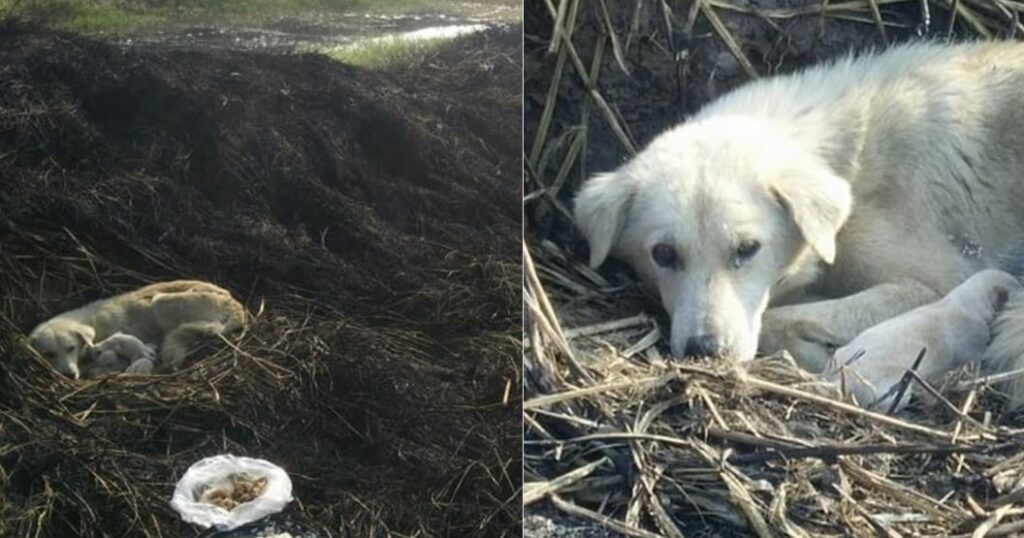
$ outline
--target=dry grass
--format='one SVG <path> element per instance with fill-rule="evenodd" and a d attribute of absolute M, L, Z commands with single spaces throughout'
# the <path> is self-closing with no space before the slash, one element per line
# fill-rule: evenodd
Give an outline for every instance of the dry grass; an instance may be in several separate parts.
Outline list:
<path fill-rule="evenodd" d="M 525 268 L 525 503 L 547 503 L 568 515 L 588 519 L 628 536 L 1015 536 L 1024 532 L 1024 430 L 1013 427 L 1020 417 L 1000 414 L 999 398 L 975 372 L 960 372 L 941 387 L 942 399 L 924 399 L 899 416 L 865 411 L 840 399 L 783 355 L 739 365 L 711 361 L 678 363 L 662 354 L 660 308 L 642 294 L 632 277 L 612 266 L 599 272 L 586 268 L 584 257 L 570 250 L 579 240 L 570 229 L 569 198 L 592 168 L 594 133 L 601 130 L 615 147 L 599 148 L 628 158 L 639 145 L 624 102 L 608 96 L 601 80 L 610 69 L 620 78 L 634 76 L 637 47 L 682 59 L 679 43 L 702 31 L 736 59 L 737 71 L 748 78 L 770 74 L 777 66 L 749 56 L 752 46 L 729 25 L 742 17 L 757 18 L 784 35 L 787 21 L 811 16 L 830 21 L 857 21 L 878 34 L 878 43 L 888 43 L 915 31 L 908 19 L 937 37 L 971 34 L 984 37 L 1016 35 L 1024 2 L 971 0 L 931 3 L 903 0 L 809 2 L 803 7 L 764 9 L 725 0 L 616 6 L 612 3 L 545 0 L 527 8 L 528 33 L 550 24 L 550 33 L 535 36 L 537 51 L 544 49 L 545 92 L 529 121 L 524 161 L 527 170 Z M 665 24 L 654 29 L 638 24 L 639 14 L 616 17 L 611 8 L 658 10 Z M 583 18 L 601 29 L 577 40 Z"/>
<path fill-rule="evenodd" d="M 525 366 L 527 374 L 525 484 L 524 503 L 548 498 L 571 514 L 591 518 L 631 536 L 683 536 L 708 526 L 720 532 L 753 533 L 759 536 L 856 535 L 968 535 L 988 520 L 994 523 L 990 536 L 1011 535 L 1019 526 L 1024 477 L 1018 465 L 1024 431 L 999 424 L 996 406 L 986 387 L 963 382 L 964 391 L 944 390 L 959 412 L 955 413 L 936 403 L 922 403 L 899 417 L 867 411 L 843 401 L 782 355 L 739 365 L 713 361 L 678 364 L 664 357 L 657 346 L 660 334 L 656 320 L 598 299 L 609 290 L 584 266 L 569 262 L 558 248 L 549 243 L 531 250 L 525 289 L 529 322 Z"/>

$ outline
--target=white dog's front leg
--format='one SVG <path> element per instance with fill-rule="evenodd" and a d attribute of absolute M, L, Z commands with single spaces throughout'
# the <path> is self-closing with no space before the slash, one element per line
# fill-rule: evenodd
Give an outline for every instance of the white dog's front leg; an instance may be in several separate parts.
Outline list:
<path fill-rule="evenodd" d="M 813 372 L 821 372 L 828 366 L 834 351 L 849 342 L 864 330 L 919 306 L 941 299 L 939 293 L 916 281 L 903 281 L 878 285 L 858 293 L 841 298 L 770 308 L 764 313 L 759 341 L 759 353 L 769 354 L 784 350 L 789 351 L 801 366 Z"/>

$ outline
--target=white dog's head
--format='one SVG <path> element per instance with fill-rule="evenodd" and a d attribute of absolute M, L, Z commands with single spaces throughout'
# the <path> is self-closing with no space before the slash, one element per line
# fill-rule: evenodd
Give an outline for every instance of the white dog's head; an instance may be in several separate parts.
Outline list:
<path fill-rule="evenodd" d="M 86 352 L 92 345 L 95 333 L 91 327 L 80 323 L 68 320 L 55 319 L 45 322 L 32 331 L 28 340 L 29 345 L 49 361 L 52 366 L 61 373 L 78 379 L 80 375 L 79 362 Z"/>
<path fill-rule="evenodd" d="M 658 137 L 635 158 L 614 172 L 599 175 L 586 182 L 575 200 L 576 222 L 590 243 L 590 266 L 598 266 L 611 254 L 628 262 L 644 280 L 656 287 L 672 321 L 670 344 L 674 356 L 726 356 L 747 361 L 755 356 L 762 315 L 767 306 L 772 287 L 794 269 L 797 260 L 810 255 L 830 264 L 835 258 L 835 237 L 851 211 L 851 187 L 810 150 L 802 147 L 786 131 L 761 120 L 739 117 L 719 117 L 680 126 Z"/>

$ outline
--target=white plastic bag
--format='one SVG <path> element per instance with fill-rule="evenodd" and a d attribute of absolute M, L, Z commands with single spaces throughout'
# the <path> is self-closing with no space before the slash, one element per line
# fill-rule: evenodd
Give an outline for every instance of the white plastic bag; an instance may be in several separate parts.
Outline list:
<path fill-rule="evenodd" d="M 184 521 L 206 528 L 213 526 L 222 531 L 229 531 L 281 511 L 292 499 L 292 483 L 286 472 L 279 467 L 265 460 L 227 455 L 218 455 L 201 460 L 192 465 L 178 482 L 170 504 L 181 516 Z M 262 494 L 254 500 L 240 504 L 230 511 L 219 506 L 200 501 L 198 497 L 205 488 L 236 473 L 244 473 L 257 478 L 266 478 L 267 482 Z"/>

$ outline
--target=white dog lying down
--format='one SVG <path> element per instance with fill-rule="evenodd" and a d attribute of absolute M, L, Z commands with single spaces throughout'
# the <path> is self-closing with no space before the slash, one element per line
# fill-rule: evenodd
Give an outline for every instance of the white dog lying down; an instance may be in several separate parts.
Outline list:
<path fill-rule="evenodd" d="M 92 378 L 111 373 L 122 372 L 141 375 L 152 373 L 156 362 L 156 346 L 145 343 L 132 335 L 117 332 L 99 343 L 86 350 L 80 362 L 80 370 L 83 377 Z"/>
<path fill-rule="evenodd" d="M 915 309 L 870 328 L 836 351 L 832 368 L 825 373 L 825 379 L 838 381 L 841 377 L 846 390 L 853 395 L 859 405 L 888 411 L 897 395 L 888 392 L 899 383 L 921 351 L 926 350 L 923 359 L 916 371 L 926 381 L 933 382 L 945 373 L 980 359 L 991 339 L 991 326 L 998 312 L 1006 303 L 1011 292 L 1021 289 L 1021 284 L 1010 274 L 996 270 L 985 270 L 977 273 L 955 288 L 941 300 Z M 908 385 L 896 409 L 900 411 L 910 400 L 913 382 Z"/>
<path fill-rule="evenodd" d="M 158 361 L 163 368 L 176 369 L 196 344 L 209 336 L 228 333 L 243 329 L 247 321 L 245 309 L 228 291 L 213 284 L 200 281 L 180 280 L 152 284 L 131 292 L 94 302 L 82 307 L 59 315 L 37 326 L 29 335 L 29 345 L 43 356 L 60 372 L 77 378 L 81 376 L 80 363 L 96 342 L 106 346 L 105 340 L 119 333 L 123 334 L 108 345 L 116 356 L 149 359 L 143 351 L 129 349 L 133 343 L 122 338 L 128 334 L 142 344 L 159 343 Z M 113 360 L 108 353 L 103 360 Z M 136 368 L 146 369 L 144 364 Z"/>
<path fill-rule="evenodd" d="M 590 245 L 590 265 L 598 266 L 610 255 L 626 261 L 658 294 L 671 319 L 670 344 L 674 356 L 713 356 L 744 360 L 786 349 L 808 370 L 821 372 L 836 350 L 870 327 L 937 300 L 977 271 L 998 267 L 1024 237 L 1024 42 L 993 41 L 957 44 L 921 43 L 897 46 L 879 53 L 850 56 L 796 73 L 757 80 L 729 92 L 659 136 L 623 166 L 587 180 L 575 199 L 575 219 Z M 1013 297 L 999 315 L 984 364 L 990 370 L 1007 371 L 1024 367 L 1024 300 Z M 1024 377 L 1019 377 L 1008 387 L 1011 403 L 1024 402 Z"/>

